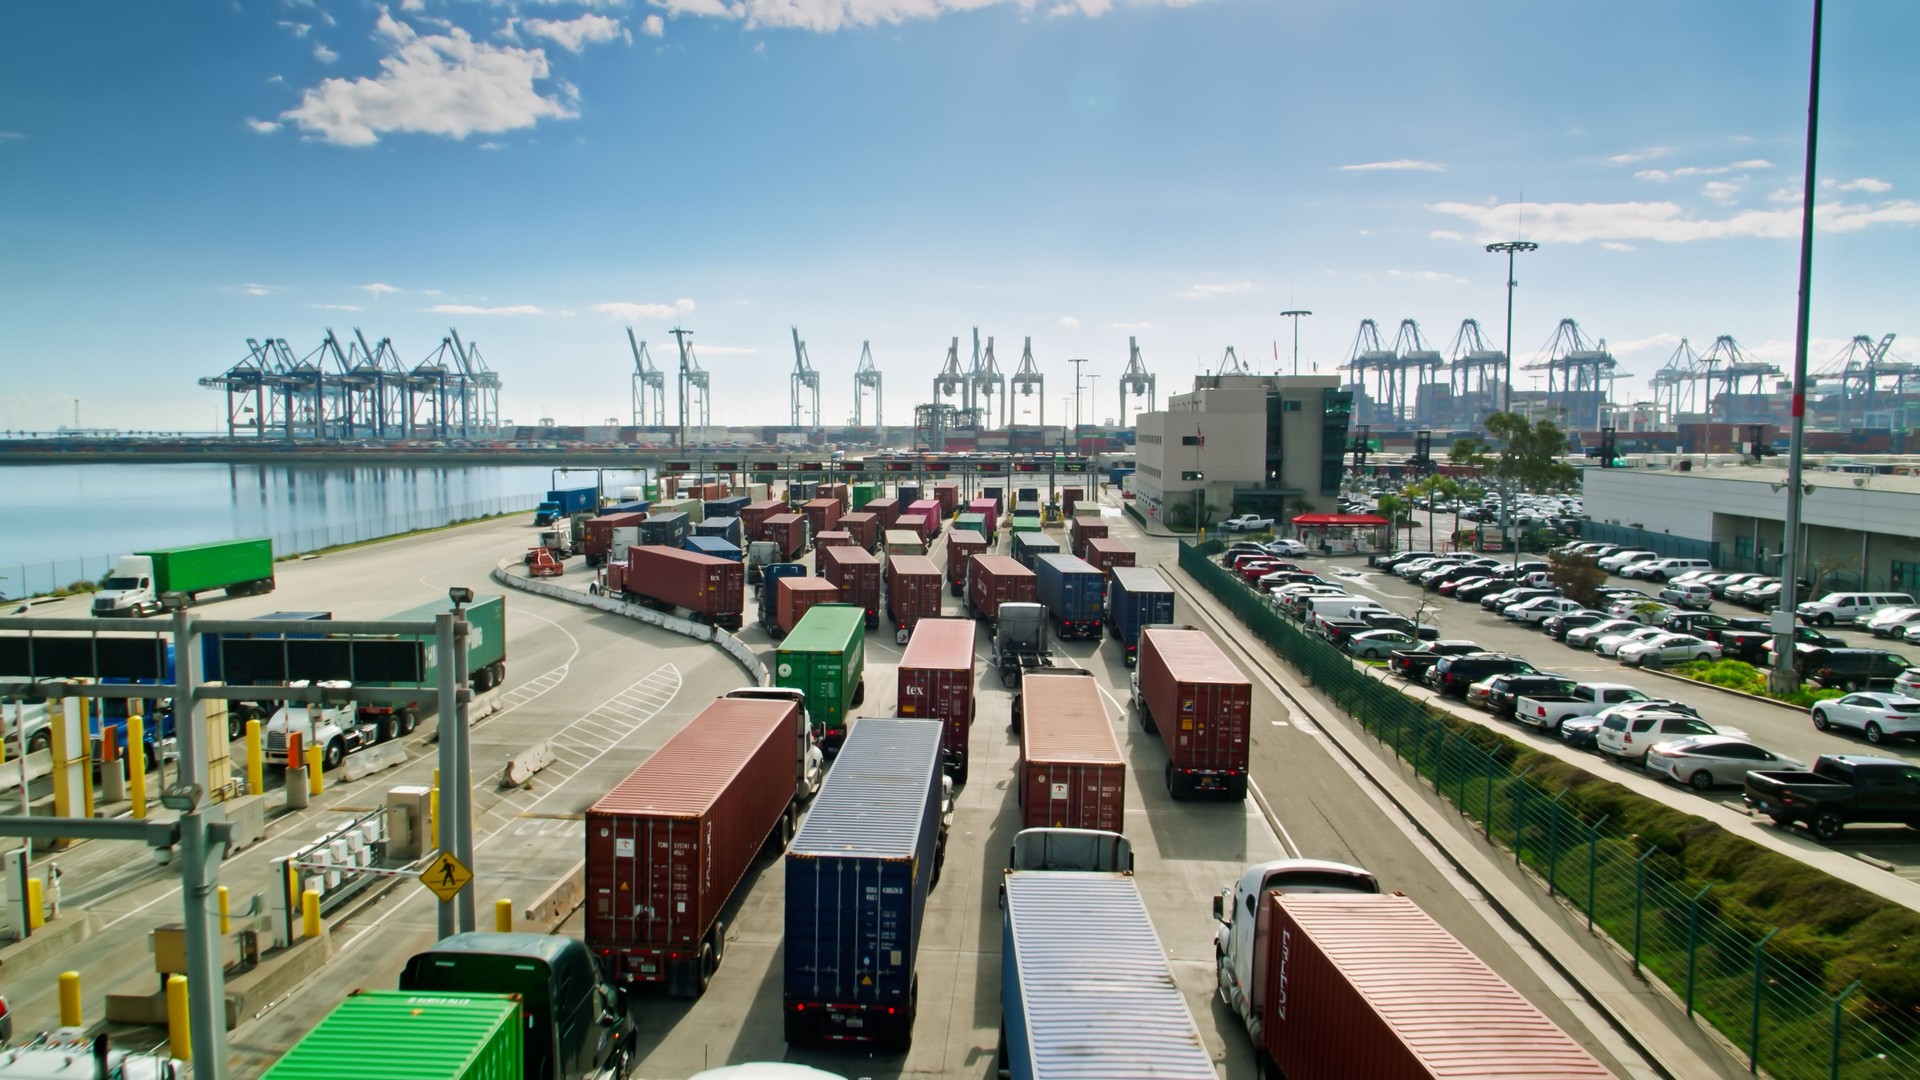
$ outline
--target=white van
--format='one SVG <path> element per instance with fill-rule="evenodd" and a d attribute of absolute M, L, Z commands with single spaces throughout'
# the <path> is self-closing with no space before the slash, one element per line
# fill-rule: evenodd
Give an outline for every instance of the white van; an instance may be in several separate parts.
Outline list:
<path fill-rule="evenodd" d="M 1710 571 L 1714 568 L 1709 560 L 1696 558 L 1678 558 L 1668 557 L 1631 563 L 1621 571 L 1621 576 L 1644 579 L 1655 582 L 1664 582 L 1672 578 L 1691 571 Z"/>
<path fill-rule="evenodd" d="M 1817 600 L 1800 603 L 1796 608 L 1796 615 L 1802 620 L 1823 627 L 1841 623 L 1863 622 L 1880 610 L 1898 606 L 1913 606 L 1915 602 L 1911 594 L 1897 593 L 1832 592 Z"/>
<path fill-rule="evenodd" d="M 1354 613 L 1362 610 L 1392 613 L 1375 600 L 1348 595 L 1332 596 L 1312 596 L 1306 603 L 1306 614 L 1322 616 L 1330 619 L 1353 617 Z"/>
<path fill-rule="evenodd" d="M 1658 553 L 1642 549 L 1627 549 L 1599 559 L 1598 565 L 1602 569 L 1614 573 L 1620 573 L 1631 563 L 1659 559 Z"/>

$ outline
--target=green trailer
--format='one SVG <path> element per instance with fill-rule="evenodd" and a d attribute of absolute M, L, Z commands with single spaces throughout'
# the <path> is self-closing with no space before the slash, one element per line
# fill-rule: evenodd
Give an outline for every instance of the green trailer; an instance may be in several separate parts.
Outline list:
<path fill-rule="evenodd" d="M 875 484 L 853 484 L 851 488 L 851 510 L 857 512 L 877 497 L 877 489 Z"/>
<path fill-rule="evenodd" d="M 232 597 L 270 592 L 275 588 L 274 563 L 271 540 L 262 538 L 221 542 L 147 551 L 119 557 L 93 599 L 92 612 L 95 616 L 146 615 L 193 605 L 201 593 L 221 589 Z"/>
<path fill-rule="evenodd" d="M 805 694 L 810 725 L 826 749 L 836 749 L 846 736 L 850 713 L 865 701 L 864 667 L 865 611 L 860 605 L 829 603 L 812 606 L 781 642 L 776 653 L 775 686 L 800 690 Z"/>
<path fill-rule="evenodd" d="M 1025 532 L 1034 532 L 1043 530 L 1041 517 L 1023 514 L 1014 516 L 1009 519 L 1009 536 Z"/>
<path fill-rule="evenodd" d="M 519 1080 L 525 1075 L 519 998 L 509 995 L 362 991 L 346 998 L 263 1074 L 263 1080 L 333 1080 L 357 1074 L 391 1080 Z"/>
<path fill-rule="evenodd" d="M 469 629 L 467 657 L 472 688 L 477 693 L 501 684 L 505 677 L 505 615 L 504 598 L 500 595 L 476 595 L 472 602 L 463 606 Z M 441 613 L 453 610 L 453 603 L 445 597 L 386 617 L 388 621 L 431 622 Z M 438 661 L 432 635 L 422 637 L 427 644 L 423 683 L 432 684 L 438 680 Z"/>
<path fill-rule="evenodd" d="M 987 528 L 985 514 L 962 513 L 957 516 L 953 527 L 955 531 L 971 531 L 979 533 L 986 541 L 990 545 L 994 543 L 995 537 L 993 532 Z"/>

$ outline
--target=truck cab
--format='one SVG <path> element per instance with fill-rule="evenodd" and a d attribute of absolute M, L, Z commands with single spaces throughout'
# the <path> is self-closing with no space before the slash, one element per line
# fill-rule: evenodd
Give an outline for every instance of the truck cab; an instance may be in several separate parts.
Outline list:
<path fill-rule="evenodd" d="M 159 612 L 163 607 L 155 583 L 155 570 L 151 556 L 125 555 L 117 558 L 101 589 L 93 594 L 91 613 L 98 618 L 124 615 L 142 617 Z"/>
<path fill-rule="evenodd" d="M 1271 907 L 1260 902 L 1271 892 L 1373 894 L 1381 892 L 1377 877 L 1364 869 L 1332 861 L 1305 859 L 1280 859 L 1250 866 L 1235 883 L 1214 896 L 1217 990 L 1221 999 L 1246 1025 L 1256 1045 L 1260 1045 L 1261 998 L 1268 980 L 1259 963 L 1269 953 L 1265 946 Z"/>
<path fill-rule="evenodd" d="M 800 710 L 800 725 L 797 733 L 796 776 L 797 788 L 802 799 L 810 799 L 817 793 L 824 779 L 825 757 L 807 713 L 805 692 L 797 688 L 756 686 L 739 688 L 722 695 L 727 698 L 790 701 L 798 705 Z"/>
<path fill-rule="evenodd" d="M 264 732 L 265 754 L 269 763 L 284 764 L 290 735 L 298 734 L 302 747 L 319 746 L 322 751 L 322 768 L 328 770 L 336 768 L 348 754 L 357 752 L 402 732 L 389 732 L 387 723 L 363 722 L 353 699 L 337 700 L 352 691 L 352 684 L 344 681 L 330 681 L 313 684 L 301 679 L 288 685 L 291 692 L 317 688 L 336 700 L 316 702 L 288 701 L 271 715 Z"/>
<path fill-rule="evenodd" d="M 994 647 L 993 658 L 1004 686 L 1013 687 L 1024 670 L 1051 666 L 1051 654 L 1047 647 L 1048 615 L 1044 605 L 1028 602 L 1000 603 L 994 629 Z"/>

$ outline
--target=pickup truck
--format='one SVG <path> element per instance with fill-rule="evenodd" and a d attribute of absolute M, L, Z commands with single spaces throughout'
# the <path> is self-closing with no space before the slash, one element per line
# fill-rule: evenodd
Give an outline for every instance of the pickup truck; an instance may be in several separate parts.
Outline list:
<path fill-rule="evenodd" d="M 1246 532 L 1269 531 L 1274 527 L 1274 519 L 1266 518 L 1251 514 L 1246 514 L 1226 519 L 1217 526 L 1218 530 L 1224 532 Z"/>
<path fill-rule="evenodd" d="M 1846 824 L 1901 824 L 1920 829 L 1920 767 L 1899 759 L 1852 755 L 1823 755 L 1816 760 L 1811 771 L 1754 771 L 1746 775 L 1744 801 L 1751 810 L 1768 815 L 1776 825 L 1806 824 L 1816 838 L 1829 842 L 1837 838 Z"/>
<path fill-rule="evenodd" d="M 1576 717 L 1589 716 L 1616 705 L 1649 700 L 1649 695 L 1635 688 L 1621 684 L 1603 683 L 1579 683 L 1565 695 L 1543 696 L 1522 696 L 1516 700 L 1514 718 L 1519 722 L 1538 727 L 1549 733 L 1556 733 L 1563 722 Z"/>
<path fill-rule="evenodd" d="M 1416 649 L 1394 651 L 1390 658 L 1389 667 L 1394 675 L 1412 682 L 1419 682 L 1426 672 L 1443 656 L 1458 655 L 1482 651 L 1478 644 L 1464 640 L 1437 640 L 1424 643 Z"/>

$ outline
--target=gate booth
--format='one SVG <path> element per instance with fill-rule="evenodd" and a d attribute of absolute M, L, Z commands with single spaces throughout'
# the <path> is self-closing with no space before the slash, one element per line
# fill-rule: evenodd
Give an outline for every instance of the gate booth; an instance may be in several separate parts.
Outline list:
<path fill-rule="evenodd" d="M 1370 514 L 1299 514 L 1290 520 L 1294 536 L 1314 551 L 1324 554 L 1336 554 L 1365 552 L 1383 549 L 1389 546 L 1387 532 L 1391 525 L 1387 518 Z"/>

